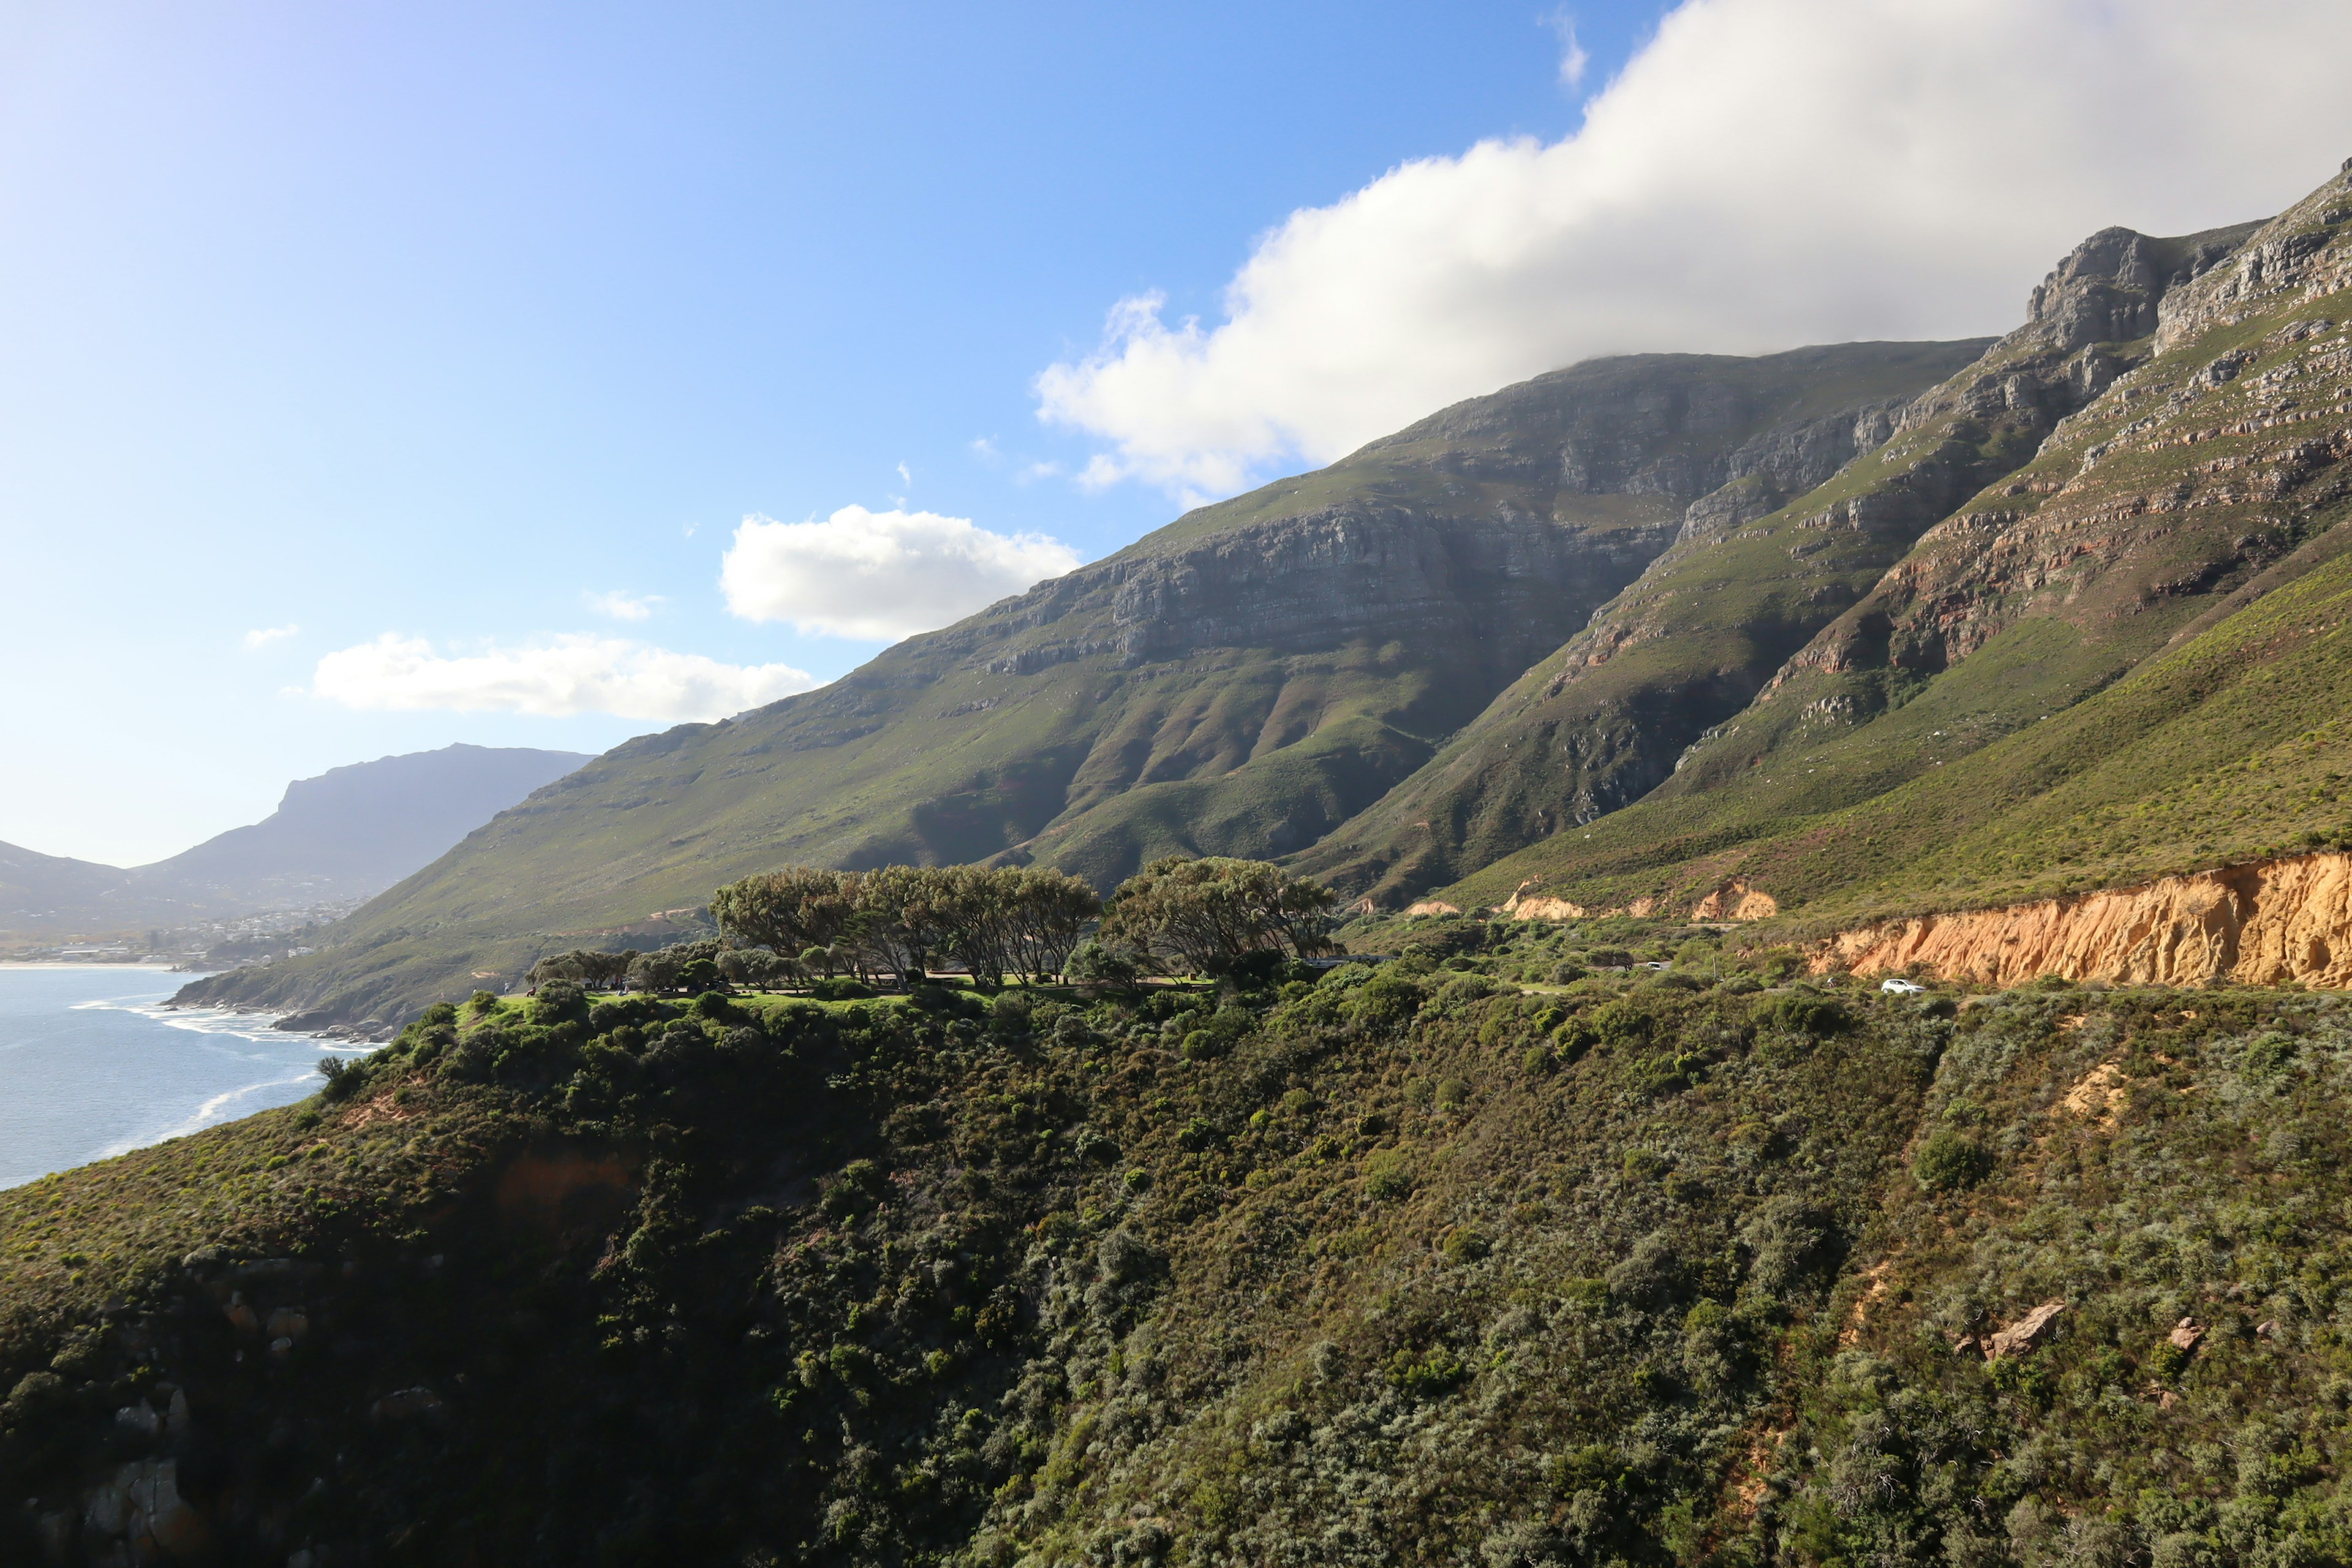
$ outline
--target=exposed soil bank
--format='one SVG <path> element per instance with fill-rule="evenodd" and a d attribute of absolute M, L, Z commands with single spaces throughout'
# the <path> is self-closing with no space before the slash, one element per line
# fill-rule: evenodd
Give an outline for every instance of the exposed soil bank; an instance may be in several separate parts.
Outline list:
<path fill-rule="evenodd" d="M 1999 909 L 1919 917 L 1859 928 L 1830 939 L 1814 953 L 1814 968 L 1843 967 L 1860 973 L 1898 972 L 1918 964 L 1939 976 L 2009 985 L 2047 974 L 2114 983 L 2194 985 L 2224 979 L 2252 984 L 2301 984 L 2326 987 L 2352 987 L 2352 856 L 2332 851 L 2165 879 L 2141 888 L 2115 889 Z"/>

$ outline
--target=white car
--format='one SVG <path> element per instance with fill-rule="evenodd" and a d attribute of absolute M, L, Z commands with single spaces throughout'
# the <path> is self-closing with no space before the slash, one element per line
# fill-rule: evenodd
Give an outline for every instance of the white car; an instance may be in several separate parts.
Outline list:
<path fill-rule="evenodd" d="M 1925 986 L 1906 979 L 1891 977 L 1882 981 L 1881 992 L 1900 994 L 1920 994 L 1926 990 Z"/>

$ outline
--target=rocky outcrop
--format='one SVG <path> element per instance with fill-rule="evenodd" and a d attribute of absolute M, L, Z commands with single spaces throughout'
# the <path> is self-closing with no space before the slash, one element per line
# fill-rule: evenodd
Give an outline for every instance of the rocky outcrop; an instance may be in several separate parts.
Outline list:
<path fill-rule="evenodd" d="M 1215 647 L 1328 648 L 1355 638 L 1458 639 L 1497 645 L 1505 679 L 1549 648 L 1524 651 L 1519 630 L 1556 623 L 1562 604 L 1592 606 L 1606 601 L 1673 540 L 1677 522 L 1670 518 L 1604 531 L 1566 527 L 1527 511 L 1505 507 L 1474 528 L 1411 509 L 1344 504 L 1255 525 L 1178 552 L 1107 564 L 1098 573 L 1120 661 L 1130 667 Z"/>
<path fill-rule="evenodd" d="M 2313 300 L 2352 286 L 2352 248 L 2336 243 L 2352 222 L 2352 162 L 2344 171 L 2275 219 L 2259 226 L 2226 267 L 2207 265 L 2190 285 L 2169 292 L 2159 306 L 2154 343 L 2158 353 L 2169 352 L 2218 327 L 2233 324 L 2299 301 Z"/>
<path fill-rule="evenodd" d="M 2223 981 L 2259 985 L 2352 986 L 2352 856 L 2329 852 L 2166 879 L 2145 887 L 2103 890 L 2071 899 L 1884 922 L 1842 933 L 1819 947 L 1812 959 L 1816 970 L 1842 968 L 1864 974 L 1919 969 L 1944 977 L 2008 986 L 2046 975 L 2102 983 L 2197 985 Z"/>
<path fill-rule="evenodd" d="M 1957 517 L 1949 515 L 2000 476 L 1968 439 L 1947 439 L 1912 466 L 1900 484 L 1840 501 L 1820 521 L 1832 529 L 1898 513 L 1937 525 L 1918 536 L 1918 548 L 1867 595 L 1821 629 L 1764 689 L 1767 699 L 1810 675 L 1839 675 L 1885 666 L 1934 672 L 1964 658 L 2015 620 L 2024 603 L 2017 591 L 2078 562 L 2084 552 L 2042 544 L 2047 529 L 2034 526 L 2028 507 L 1989 508 L 1980 500 Z M 2032 293 L 2028 321 L 2002 340 L 1970 374 L 1918 400 L 1904 416 L 1904 433 L 1946 426 L 1956 437 L 1999 428 L 2020 462 L 2157 352 L 2154 339 L 2164 303 L 2218 268 L 2262 225 L 2250 224 L 2163 240 L 2118 227 L 2099 231 L 2075 248 Z M 2054 521 L 2068 511 L 2061 496 L 2024 492 Z M 1988 563 L 1989 552 L 2013 554 L 2015 564 Z"/>

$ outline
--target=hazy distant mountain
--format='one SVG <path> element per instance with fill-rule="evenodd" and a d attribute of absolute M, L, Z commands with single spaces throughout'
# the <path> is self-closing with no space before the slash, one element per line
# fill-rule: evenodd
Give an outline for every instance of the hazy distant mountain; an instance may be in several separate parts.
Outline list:
<path fill-rule="evenodd" d="M 232 829 L 168 859 L 128 870 L 0 845 L 0 930 L 42 932 L 111 930 L 373 896 L 423 868 L 490 818 L 590 759 L 574 752 L 455 744 L 438 751 L 386 757 L 290 783 L 276 812 L 260 823 Z"/>
<path fill-rule="evenodd" d="M 45 923 L 36 927 L 49 912 L 105 908 L 105 900 L 119 899 L 132 882 L 132 874 L 121 868 L 68 858 L 49 856 L 0 842 L 0 931 L 47 928 Z"/>

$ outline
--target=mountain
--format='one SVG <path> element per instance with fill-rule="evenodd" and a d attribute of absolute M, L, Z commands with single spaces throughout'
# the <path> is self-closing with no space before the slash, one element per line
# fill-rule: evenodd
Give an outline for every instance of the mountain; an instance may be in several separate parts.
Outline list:
<path fill-rule="evenodd" d="M 1192 514 L 1120 553 L 887 654 L 835 686 L 716 726 L 688 726 L 616 749 L 356 915 L 325 952 L 205 984 L 190 997 L 381 1027 L 561 944 L 646 945 L 677 935 L 717 882 L 784 862 L 1039 860 L 1111 886 L 1150 857 L 1172 851 L 1283 858 L 1380 912 L 1412 904 L 1538 914 L 1622 909 L 1776 918 L 1788 939 L 2202 872 L 2352 838 L 2336 808 L 2334 593 L 2352 426 L 2344 325 L 2352 176 L 2336 176 L 2277 218 L 2168 239 L 2111 227 L 2091 236 L 2032 293 L 2022 326 L 1992 342 L 1812 349 L 1752 360 L 1655 355 L 1593 362 L 1458 405 L 1320 471 Z M 2252 796 L 2231 782 L 2252 771 L 2278 783 Z"/>
<path fill-rule="evenodd" d="M 73 922 L 82 914 L 106 910 L 108 900 L 120 899 L 131 875 L 119 868 L 68 858 L 48 856 L 0 842 L 0 930 L 20 931 L 43 930 Z"/>
<path fill-rule="evenodd" d="M 2163 300 L 2226 258 L 2258 225 L 2167 241 L 2112 228 L 2085 240 L 2032 295 L 2028 321 L 1954 376 L 1892 416 L 1890 437 L 1821 486 L 1792 497 L 1759 497 L 1686 527 L 1680 540 L 1581 632 L 1528 670 L 1412 778 L 1299 858 L 1342 888 L 1392 903 L 1461 877 L 1527 844 L 1589 823 L 1657 790 L 1700 736 L 1746 710 L 1824 627 L 1858 624 L 1923 536 L 1965 501 L 2032 460 L 2058 426 L 2148 360 Z"/>
<path fill-rule="evenodd" d="M 1151 857 L 1176 851 L 1272 856 L 1305 848 L 1408 776 L 1528 666 L 1561 644 L 1685 532 L 1810 489 L 1889 432 L 1901 406 L 1983 352 L 1982 343 L 1862 343 L 1761 357 L 1649 355 L 1594 361 L 1456 405 L 1322 470 L 1193 512 L 1118 553 L 935 633 L 908 639 L 834 685 L 715 725 L 689 725 L 625 744 L 514 811 L 356 916 L 334 952 L 206 984 L 195 996 L 347 1022 L 396 1016 L 438 995 L 465 995 L 485 971 L 519 974 L 548 942 L 661 941 L 660 911 L 692 910 L 718 882 L 794 859 L 850 867 L 1005 858 L 1059 865 L 1108 888 Z"/>
<path fill-rule="evenodd" d="M 459 743 L 434 752 L 384 757 L 291 783 L 274 813 L 260 823 L 230 830 L 176 856 L 136 868 L 121 869 L 0 846 L 0 929 L 28 933 L 124 930 L 363 898 L 383 890 L 428 862 L 489 818 L 590 760 L 582 754 L 521 748 L 488 748 Z"/>
<path fill-rule="evenodd" d="M 2342 792 L 2352 505 L 2352 175 L 2347 174 L 2253 233 L 2222 263 L 2161 296 L 2138 364 L 2056 428 L 2025 464 L 1960 505 L 1780 668 L 1753 704 L 1694 742 L 1655 792 L 1622 811 L 1522 848 L 1438 896 L 1465 906 L 1538 895 L 1580 906 L 1695 906 L 1722 888 L 1754 892 L 1806 926 L 2065 897 L 2320 847 L 2348 837 Z"/>
<path fill-rule="evenodd" d="M 177 856 L 137 869 L 140 879 L 205 891 L 223 899 L 366 896 L 382 890 L 429 863 L 475 827 L 592 760 L 581 753 L 523 748 L 490 748 L 457 742 L 438 751 L 388 756 L 291 783 L 274 813 L 258 824 L 229 830 Z"/>

